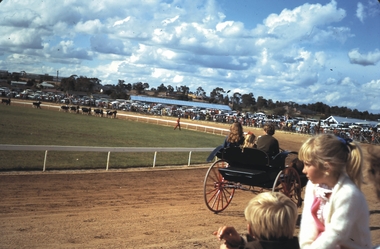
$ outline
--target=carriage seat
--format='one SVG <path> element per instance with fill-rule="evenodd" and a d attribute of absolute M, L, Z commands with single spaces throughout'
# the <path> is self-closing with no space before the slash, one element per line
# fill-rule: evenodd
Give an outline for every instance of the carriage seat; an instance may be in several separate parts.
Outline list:
<path fill-rule="evenodd" d="M 220 150 L 216 155 L 217 157 L 226 161 L 230 166 L 226 168 L 220 168 L 219 171 L 225 179 L 230 181 L 239 182 L 243 184 L 254 185 L 271 182 L 276 177 L 279 170 L 284 167 L 285 159 L 287 155 L 285 151 L 272 158 L 270 158 L 264 151 L 254 148 L 227 147 Z"/>
<path fill-rule="evenodd" d="M 225 180 L 236 182 L 238 182 L 242 184 L 252 185 L 256 185 L 263 182 L 268 182 L 269 180 L 269 176 L 267 172 L 262 170 L 251 169 L 243 168 L 231 167 L 227 167 L 229 168 L 219 168 L 219 171 Z"/>

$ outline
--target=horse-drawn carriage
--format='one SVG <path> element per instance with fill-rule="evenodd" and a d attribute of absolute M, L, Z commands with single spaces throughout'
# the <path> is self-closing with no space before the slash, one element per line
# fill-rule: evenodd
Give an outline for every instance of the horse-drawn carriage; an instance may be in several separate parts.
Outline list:
<path fill-rule="evenodd" d="M 211 161 L 216 157 L 218 158 L 209 168 L 205 176 L 204 183 L 204 196 L 205 202 L 208 208 L 216 214 L 226 209 L 232 200 L 236 189 L 247 190 L 257 193 L 267 190 L 274 191 L 280 191 L 290 198 L 300 207 L 303 200 L 301 196 L 302 190 L 308 180 L 302 172 L 303 163 L 298 160 L 298 152 L 280 150 L 282 151 L 272 159 L 263 151 L 252 148 L 228 147 L 218 146 L 210 155 L 207 160 Z"/>

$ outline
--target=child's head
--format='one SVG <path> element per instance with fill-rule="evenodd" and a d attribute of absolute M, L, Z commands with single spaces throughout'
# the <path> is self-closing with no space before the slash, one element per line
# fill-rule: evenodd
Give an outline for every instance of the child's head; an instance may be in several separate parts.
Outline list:
<path fill-rule="evenodd" d="M 272 123 L 268 123 L 264 125 L 263 129 L 266 134 L 270 135 L 274 135 L 275 133 L 275 125 Z"/>
<path fill-rule="evenodd" d="M 345 140 L 332 134 L 323 134 L 309 138 L 301 147 L 298 154 L 298 158 L 306 164 L 315 166 L 322 173 L 331 175 L 338 179 L 342 172 L 346 172 L 354 183 L 360 188 L 362 181 L 362 174 L 363 160 L 361 148 L 354 142 Z"/>
<path fill-rule="evenodd" d="M 242 138 L 244 134 L 243 133 L 243 128 L 240 122 L 234 122 L 230 127 L 230 133 L 228 137 L 228 141 L 231 142 L 238 142 Z"/>
<path fill-rule="evenodd" d="M 274 240 L 282 238 L 293 238 L 298 215 L 297 206 L 290 198 L 279 192 L 264 192 L 257 195 L 252 199 L 250 201 L 245 209 L 245 217 L 248 222 L 249 233 L 257 239 L 260 240 Z"/>
<path fill-rule="evenodd" d="M 239 134 L 243 134 L 243 129 L 241 123 L 237 122 L 234 122 L 230 127 L 230 132 L 232 133 Z"/>
<path fill-rule="evenodd" d="M 255 139 L 256 137 L 252 132 L 248 132 L 245 137 L 245 139 L 243 147 L 248 148 L 253 148 L 255 143 Z"/>

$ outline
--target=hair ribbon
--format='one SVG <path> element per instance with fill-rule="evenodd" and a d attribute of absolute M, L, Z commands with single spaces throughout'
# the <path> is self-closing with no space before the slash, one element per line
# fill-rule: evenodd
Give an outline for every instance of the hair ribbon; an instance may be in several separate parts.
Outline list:
<path fill-rule="evenodd" d="M 349 138 L 344 138 L 337 136 L 339 137 L 337 137 L 340 142 L 348 146 L 352 141 L 353 143 L 353 140 Z"/>

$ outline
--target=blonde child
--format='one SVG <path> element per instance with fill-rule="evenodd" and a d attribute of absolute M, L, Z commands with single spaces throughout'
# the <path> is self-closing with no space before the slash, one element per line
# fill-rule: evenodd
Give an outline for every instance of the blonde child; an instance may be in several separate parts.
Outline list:
<path fill-rule="evenodd" d="M 303 171 L 309 180 L 306 186 L 305 197 L 299 236 L 301 249 L 324 249 L 331 248 L 358 249 L 371 248 L 371 240 L 369 226 L 369 209 L 365 198 L 360 189 L 362 181 L 362 174 L 363 160 L 361 148 L 354 142 L 337 137 L 331 134 L 322 134 L 308 139 L 300 148 L 298 156 L 304 163 L 304 167 Z"/>
<path fill-rule="evenodd" d="M 243 146 L 243 148 L 255 148 L 256 146 L 255 141 L 256 137 L 250 130 L 245 136 L 245 140 Z"/>
<path fill-rule="evenodd" d="M 294 237 L 294 233 L 296 225 L 296 221 L 298 216 L 297 207 L 293 201 L 280 192 L 263 192 L 251 199 L 244 211 L 247 222 L 248 235 L 241 237 L 233 227 L 224 226 L 219 228 L 217 232 L 213 232 L 218 238 L 220 240 L 224 240 L 224 243 L 219 247 L 222 249 L 228 248 L 265 249 L 299 249 L 299 245 L 297 237 Z"/>

